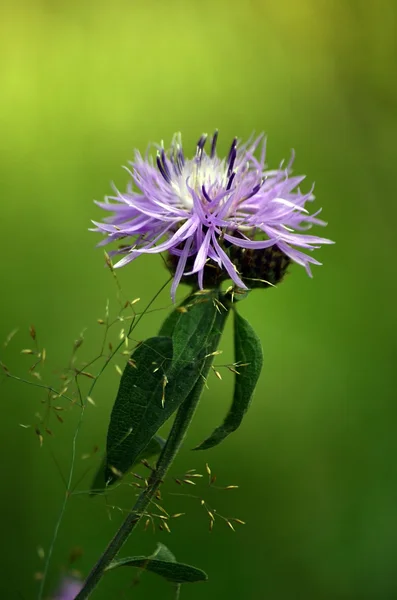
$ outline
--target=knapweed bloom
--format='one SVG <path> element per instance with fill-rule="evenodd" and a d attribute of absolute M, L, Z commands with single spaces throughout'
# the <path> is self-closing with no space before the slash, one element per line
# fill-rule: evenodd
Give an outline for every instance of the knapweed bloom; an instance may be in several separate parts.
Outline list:
<path fill-rule="evenodd" d="M 124 266 L 142 254 L 168 252 L 174 275 L 171 291 L 173 299 L 180 279 L 194 276 L 197 286 L 202 289 L 207 279 L 205 273 L 214 268 L 226 278 L 232 279 L 235 285 L 244 289 L 252 287 L 251 280 L 260 279 L 267 283 L 268 279 L 259 268 L 262 258 L 266 257 L 265 264 L 276 266 L 282 277 L 289 262 L 293 261 L 305 267 L 311 276 L 310 264 L 320 264 L 310 253 L 331 240 L 306 234 L 312 225 L 327 225 L 317 217 L 321 210 L 310 215 L 305 205 L 314 199 L 312 189 L 303 194 L 299 188 L 305 176 L 291 176 L 292 159 L 286 167 L 281 166 L 275 170 L 268 170 L 265 162 L 266 142 L 263 134 L 241 145 L 235 137 L 225 158 L 217 156 L 217 131 L 208 142 L 206 133 L 198 140 L 195 155 L 191 158 L 185 158 L 180 134 L 175 135 L 167 152 L 162 145 L 158 146 L 156 158 L 147 153 L 144 159 L 137 150 L 128 170 L 131 178 L 126 192 L 115 191 L 115 195 L 98 204 L 102 209 L 115 213 L 100 223 L 94 222 L 96 229 L 107 236 L 101 244 L 118 241 L 123 244 L 111 254 L 122 254 L 123 258 L 113 266 L 118 267 Z M 247 255 L 252 268 L 245 272 L 243 259 Z"/>

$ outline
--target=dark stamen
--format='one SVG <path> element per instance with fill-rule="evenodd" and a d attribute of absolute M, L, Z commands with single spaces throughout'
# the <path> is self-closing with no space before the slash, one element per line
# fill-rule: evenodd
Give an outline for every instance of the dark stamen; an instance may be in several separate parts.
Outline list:
<path fill-rule="evenodd" d="M 202 192 L 204 197 L 207 201 L 208 202 L 212 202 L 212 201 L 207 192 L 204 185 L 202 185 Z"/>
<path fill-rule="evenodd" d="M 208 136 L 207 134 L 203 134 L 200 138 L 197 143 L 197 148 L 198 150 L 202 150 L 204 147 Z"/>
<path fill-rule="evenodd" d="M 227 163 L 230 164 L 230 161 L 232 156 L 236 149 L 237 142 L 237 138 L 235 137 L 233 140 L 227 159 Z"/>
<path fill-rule="evenodd" d="M 160 172 L 167 183 L 171 183 L 171 179 L 169 171 L 168 166 L 164 165 L 161 160 L 160 153 L 158 152 L 157 154 L 156 161 Z"/>
<path fill-rule="evenodd" d="M 170 161 L 174 170 L 174 172 L 178 175 L 180 174 L 179 167 L 176 161 L 176 155 L 175 148 L 172 148 L 172 151 L 170 155 Z"/>
<path fill-rule="evenodd" d="M 171 155 L 171 161 L 173 165 L 175 173 L 179 176 L 180 175 L 182 175 L 182 172 L 184 164 L 184 157 L 182 149 L 177 146 L 173 148 L 173 152 Z"/>
<path fill-rule="evenodd" d="M 201 161 L 202 156 L 204 147 L 208 136 L 207 134 L 203 134 L 200 138 L 197 143 L 197 149 L 196 156 L 199 161 Z"/>
<path fill-rule="evenodd" d="M 231 151 L 229 154 L 229 163 L 227 176 L 230 177 L 233 171 L 233 169 L 237 153 L 236 149 L 234 146 L 231 150 Z"/>
<path fill-rule="evenodd" d="M 266 177 L 262 179 L 260 183 L 255 186 L 254 187 L 249 195 L 245 197 L 245 201 L 246 200 L 254 196 L 260 189 L 263 185 L 266 180 Z"/>
<path fill-rule="evenodd" d="M 170 180 L 171 180 L 171 174 L 167 163 L 167 159 L 164 148 L 163 150 L 162 148 L 161 155 L 162 163 L 164 167 L 164 169 Z"/>
<path fill-rule="evenodd" d="M 218 137 L 218 130 L 216 130 L 213 135 L 212 139 L 211 148 L 211 153 L 210 155 L 211 159 L 214 158 L 216 150 L 216 146 Z"/>
<path fill-rule="evenodd" d="M 184 154 L 182 149 L 181 147 L 178 151 L 178 161 L 181 166 L 181 170 L 185 163 Z"/>
<path fill-rule="evenodd" d="M 229 179 L 226 189 L 227 191 L 230 190 L 232 183 L 236 174 L 236 172 L 234 172 L 230 175 Z"/>

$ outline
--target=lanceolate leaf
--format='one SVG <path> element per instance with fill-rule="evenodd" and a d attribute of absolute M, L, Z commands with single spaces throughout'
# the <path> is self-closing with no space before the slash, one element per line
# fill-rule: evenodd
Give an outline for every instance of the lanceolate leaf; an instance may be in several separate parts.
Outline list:
<path fill-rule="evenodd" d="M 106 481 L 113 483 L 132 466 L 162 424 L 169 418 L 189 392 L 191 387 L 190 381 L 177 378 L 167 381 L 167 376 L 172 360 L 172 339 L 165 337 L 155 337 L 147 340 L 140 345 L 132 355 L 134 367 L 128 362 L 122 376 L 119 389 L 111 415 L 107 438 L 107 450 L 105 476 Z M 193 370 L 189 376 L 195 375 Z"/>
<path fill-rule="evenodd" d="M 112 411 L 107 440 L 107 457 L 105 475 L 105 480 L 111 483 L 128 470 L 145 448 L 158 430 L 188 396 L 198 380 L 202 380 L 203 370 L 209 362 L 208 354 L 215 350 L 227 311 L 223 310 L 222 323 L 212 294 L 194 300 L 187 308 L 187 312 L 179 312 L 175 321 L 172 337 L 158 336 L 147 340 L 138 347 L 133 354 L 131 362 L 127 364 L 122 376 L 117 397 Z"/>
<path fill-rule="evenodd" d="M 244 318 L 235 311 L 234 317 L 234 339 L 236 370 L 240 373 L 235 375 L 235 384 L 233 401 L 229 411 L 222 425 L 215 429 L 211 436 L 194 449 L 198 450 L 204 450 L 215 446 L 225 439 L 228 435 L 237 429 L 240 425 L 245 414 L 249 407 L 263 364 L 263 354 L 260 340 L 251 326 Z"/>
<path fill-rule="evenodd" d="M 178 369 L 181 363 L 203 361 L 208 353 L 209 342 L 216 333 L 214 330 L 218 309 L 215 303 L 215 296 L 197 297 L 194 305 L 187 308 L 187 312 L 181 312 L 177 321 L 176 321 L 172 335 L 173 349 L 173 362 L 172 366 L 173 370 Z"/>
<path fill-rule="evenodd" d="M 121 566 L 137 567 L 154 573 L 161 576 L 167 580 L 174 583 L 193 583 L 207 580 L 207 576 L 205 572 L 200 569 L 182 563 L 176 562 L 175 558 L 171 552 L 162 544 L 158 544 L 157 549 L 153 555 L 148 557 L 143 556 L 129 557 L 117 560 L 110 564 L 107 570 L 112 570 Z"/>
<path fill-rule="evenodd" d="M 190 295 L 184 299 L 180 305 L 171 312 L 169 314 L 166 318 L 162 324 L 158 335 L 163 336 L 172 337 L 176 324 L 180 317 L 181 313 L 187 311 L 190 303 L 191 305 L 194 301 L 194 296 Z"/>
<path fill-rule="evenodd" d="M 137 458 L 135 462 L 131 466 L 131 468 L 140 463 L 141 460 L 148 459 L 160 454 L 161 451 L 165 444 L 165 439 L 158 435 L 155 435 L 149 442 L 145 449 L 143 451 Z M 105 478 L 106 458 L 105 456 L 102 460 L 91 486 L 91 494 L 97 494 L 105 491 L 107 484 Z"/>

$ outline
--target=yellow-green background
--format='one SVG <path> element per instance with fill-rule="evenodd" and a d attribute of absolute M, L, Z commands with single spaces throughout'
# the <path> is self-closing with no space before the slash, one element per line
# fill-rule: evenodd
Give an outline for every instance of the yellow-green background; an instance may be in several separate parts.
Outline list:
<path fill-rule="evenodd" d="M 317 253 L 324 264 L 311 281 L 297 265 L 279 289 L 255 293 L 240 307 L 261 336 L 266 361 L 253 405 L 241 429 L 216 450 L 197 455 L 188 451 L 220 422 L 230 402 L 233 380 L 212 378 L 186 445 L 175 466 L 175 474 L 186 468 L 201 469 L 208 460 L 221 482 L 240 484 L 239 491 L 204 494 L 221 513 L 248 521 L 234 534 L 221 522 L 210 535 L 204 513 L 192 500 L 168 497 L 166 507 L 189 514 L 174 524 L 173 534 L 134 533 L 123 553 L 150 553 L 158 539 L 167 543 L 180 560 L 205 568 L 210 582 L 182 589 L 182 598 L 298 600 L 387 600 L 397 598 L 397 415 L 395 381 L 396 339 L 395 277 L 397 200 L 395 191 L 397 115 L 395 1 L 251 0 L 153 1 L 17 1 L 2 4 L 0 30 L 1 341 L 16 326 L 21 331 L 1 357 L 14 373 L 25 374 L 30 360 L 18 353 L 30 343 L 26 328 L 33 322 L 49 357 L 44 377 L 52 381 L 68 359 L 74 338 L 87 326 L 81 358 L 89 359 L 98 348 L 100 332 L 95 320 L 103 315 L 107 297 L 116 310 L 116 289 L 89 227 L 90 219 L 102 216 L 92 202 L 110 192 L 111 179 L 123 186 L 127 178 L 120 168 L 132 155 L 134 146 L 144 150 L 149 140 L 170 140 L 174 131 L 182 131 L 186 147 L 192 152 L 199 134 L 220 128 L 219 150 L 225 151 L 233 135 L 246 137 L 254 130 L 268 132 L 269 163 L 274 167 L 295 148 L 297 155 L 294 171 L 316 181 L 317 202 L 329 224 L 325 234 L 338 243 Z M 1 503 L 0 597 L 5 600 L 37 598 L 34 574 L 43 568 L 36 546 L 47 550 L 65 490 L 51 454 L 66 473 L 78 409 L 65 414 L 65 425 L 53 422 L 54 440 L 46 436 L 41 450 L 33 431 L 20 428 L 17 423 L 35 423 L 45 392 L 1 378 Z M 116 511 L 109 522 L 102 498 L 71 497 L 51 565 L 48 592 L 67 565 L 70 548 L 79 545 L 85 552 L 75 566 L 86 574 L 121 519 Z M 76 477 L 86 468 L 80 456 L 102 442 L 118 380 L 113 369 L 96 389 L 97 408 L 88 407 L 77 451 Z M 118 274 L 126 295 L 148 301 L 167 277 L 159 258 L 154 256 L 139 260 Z M 154 576 L 145 576 L 140 587 L 128 588 L 131 572 L 110 573 L 93 597 L 99 599 L 172 597 L 170 587 Z M 154 335 L 165 312 L 144 318 L 136 337 Z M 129 488 L 109 500 L 128 508 L 132 492 Z M 165 292 L 158 306 L 169 303 Z"/>

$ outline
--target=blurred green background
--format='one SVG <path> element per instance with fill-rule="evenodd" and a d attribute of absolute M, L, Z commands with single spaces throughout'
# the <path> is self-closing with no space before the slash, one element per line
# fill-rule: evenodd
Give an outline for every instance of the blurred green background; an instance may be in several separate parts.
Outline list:
<path fill-rule="evenodd" d="M 170 140 L 174 131 L 182 131 L 186 147 L 193 151 L 200 133 L 220 128 L 220 150 L 225 152 L 234 134 L 245 138 L 254 130 L 267 132 L 269 164 L 275 167 L 296 148 L 295 172 L 308 174 L 308 185 L 315 179 L 317 202 L 330 226 L 323 233 L 338 243 L 317 253 L 324 264 L 311 281 L 298 266 L 278 289 L 255 293 L 240 307 L 260 334 L 265 351 L 265 366 L 253 405 L 241 429 L 217 449 L 200 454 L 189 451 L 221 421 L 231 399 L 232 377 L 212 378 L 184 449 L 173 468 L 174 475 L 209 462 L 220 483 L 240 485 L 234 492 L 199 492 L 221 513 L 248 521 L 235 534 L 218 521 L 211 535 L 203 509 L 192 499 L 166 496 L 167 509 L 188 514 L 174 523 L 172 534 L 139 532 L 127 544 L 123 554 L 150 553 L 158 539 L 169 545 L 178 558 L 207 570 L 209 583 L 183 588 L 181 598 L 301 600 L 397 599 L 397 455 L 395 378 L 397 301 L 395 274 L 397 205 L 395 195 L 397 112 L 396 2 L 281 0 L 170 2 L 18 0 L 2 6 L 0 26 L 0 177 L 2 200 L 0 341 L 15 327 L 21 329 L 0 357 L 13 372 L 28 378 L 29 357 L 19 355 L 21 348 L 31 345 L 27 327 L 33 322 L 49 357 L 42 378 L 54 382 L 69 358 L 74 339 L 86 328 L 80 359 L 89 360 L 98 350 L 102 333 L 95 319 L 103 317 L 106 298 L 117 311 L 116 287 L 95 244 L 100 239 L 87 231 L 91 219 L 102 217 L 92 202 L 110 192 L 110 180 L 123 187 L 127 177 L 120 167 L 132 157 L 135 146 L 144 151 L 149 141 Z M 53 437 L 46 435 L 41 449 L 33 429 L 23 429 L 17 424 L 36 424 L 47 393 L 0 376 L 2 459 L 0 597 L 7 600 L 37 598 L 35 574 L 44 568 L 36 547 L 47 551 L 65 490 L 59 471 L 68 473 L 78 409 L 63 414 L 66 423 L 51 422 Z M 47 595 L 67 569 L 70 549 L 80 545 L 84 555 L 72 566 L 86 574 L 122 518 L 115 510 L 110 521 L 103 498 L 90 499 L 83 495 L 70 498 L 51 565 Z M 95 391 L 96 408 L 88 405 L 77 449 L 75 482 L 92 463 L 80 457 L 102 443 L 119 376 L 111 368 Z M 142 307 L 168 278 L 159 257 L 151 255 L 118 273 L 126 297 L 141 297 Z M 110 573 L 93 597 L 99 599 L 172 597 L 172 590 L 155 576 L 145 575 L 140 586 L 131 588 L 131 572 Z M 144 318 L 135 336 L 139 339 L 155 334 L 166 312 L 161 311 Z M 128 488 L 108 497 L 110 502 L 127 509 L 133 492 Z M 169 295 L 164 291 L 156 306 L 169 306 Z M 80 490 L 88 486 L 91 474 L 80 483 Z M 167 491 L 182 491 L 170 482 Z M 229 347 L 230 329 L 222 346 Z"/>

